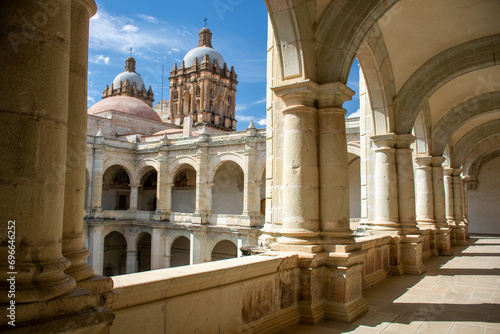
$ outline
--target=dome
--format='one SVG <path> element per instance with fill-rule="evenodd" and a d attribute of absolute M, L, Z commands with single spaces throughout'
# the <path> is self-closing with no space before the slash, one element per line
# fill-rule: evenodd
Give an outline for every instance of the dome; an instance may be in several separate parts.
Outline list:
<path fill-rule="evenodd" d="M 185 67 L 191 67 L 196 57 L 198 65 L 202 62 L 205 55 L 208 54 L 209 56 L 210 62 L 214 63 L 214 60 L 217 59 L 218 64 L 221 68 L 225 62 L 225 61 L 222 55 L 217 51 L 211 47 L 201 46 L 202 47 L 197 47 L 189 51 L 185 56 L 183 60 L 185 63 Z"/>
<path fill-rule="evenodd" d="M 142 90 L 143 85 L 145 86 L 143 81 L 139 74 L 132 72 L 124 71 L 116 76 L 114 80 L 113 79 L 113 84 L 115 89 L 120 86 L 120 81 L 122 81 L 124 86 L 127 79 L 128 79 L 131 87 L 135 82 L 137 89 Z"/>
<path fill-rule="evenodd" d="M 95 104 L 90 108 L 89 108 L 87 114 L 94 115 L 99 113 L 113 110 L 125 113 L 136 116 L 145 118 L 156 121 L 161 121 L 161 119 L 157 113 L 152 108 L 142 101 L 138 99 L 133 97 L 121 96 L 112 96 L 104 99 Z"/>

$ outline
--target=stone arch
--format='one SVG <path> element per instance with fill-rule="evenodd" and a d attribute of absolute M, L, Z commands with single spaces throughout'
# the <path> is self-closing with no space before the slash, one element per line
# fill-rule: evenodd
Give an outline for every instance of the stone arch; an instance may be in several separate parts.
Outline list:
<path fill-rule="evenodd" d="M 237 246 L 234 242 L 227 239 L 223 239 L 223 240 L 217 242 L 213 247 L 211 251 L 211 261 L 215 261 L 233 258 L 236 258 L 238 255 L 238 251 Z"/>
<path fill-rule="evenodd" d="M 349 192 L 349 209 L 351 219 L 361 219 L 361 168 L 360 162 L 361 162 L 360 156 L 350 152 L 348 154 L 348 162 Z"/>
<path fill-rule="evenodd" d="M 135 169 L 137 177 L 137 179 L 141 179 L 145 172 L 152 168 L 158 172 L 159 169 L 158 162 L 156 159 L 147 158 L 140 161 L 137 165 Z"/>
<path fill-rule="evenodd" d="M 315 32 L 315 40 L 322 42 L 318 48 L 316 59 L 324 59 L 328 60 L 321 63 L 328 67 L 319 66 L 317 69 L 318 77 L 316 81 L 320 84 L 339 81 L 346 83 L 348 78 L 352 63 L 357 52 L 366 34 L 375 24 L 398 0 L 378 0 L 363 3 L 353 2 L 342 2 L 332 1 L 327 7 L 320 19 Z"/>
<path fill-rule="evenodd" d="M 413 134 L 416 139 L 415 143 L 416 151 L 415 153 L 421 155 L 430 155 L 431 150 L 430 147 L 430 142 L 428 134 L 430 133 L 430 127 L 428 124 L 427 120 L 429 116 L 427 117 L 424 115 L 426 114 L 424 110 L 427 110 L 428 115 L 428 108 L 425 108 L 418 114 L 414 124 L 413 130 Z"/>
<path fill-rule="evenodd" d="M 167 169 L 167 175 L 170 175 L 170 180 L 169 182 L 173 183 L 174 174 L 178 171 L 179 168 L 186 164 L 189 165 L 194 168 L 197 173 L 198 173 L 199 169 L 198 163 L 196 159 L 192 157 L 188 156 L 177 157 L 172 163 L 171 162 Z"/>
<path fill-rule="evenodd" d="M 129 171 L 121 165 L 112 165 L 104 170 L 103 177 L 101 206 L 103 210 L 127 210 L 130 205 L 130 194 L 131 190 L 130 186 L 131 182 L 131 175 Z"/>
<path fill-rule="evenodd" d="M 389 56 L 382 34 L 377 25 L 374 25 L 357 51 L 356 56 L 360 65 L 366 85 L 366 89 L 370 103 L 372 115 L 373 134 L 377 135 L 393 132 L 394 126 L 393 99 L 396 94 L 395 87 L 395 81 Z M 383 77 L 382 73 L 386 74 Z"/>
<path fill-rule="evenodd" d="M 350 143 L 348 143 L 347 148 L 348 153 L 349 153 L 358 157 L 362 156 L 361 155 L 361 153 L 360 144 L 356 142 L 357 143 L 352 142 Z M 349 162 L 352 159 L 348 159 Z"/>
<path fill-rule="evenodd" d="M 462 163 L 463 173 L 464 176 L 473 176 L 475 166 L 477 167 L 481 162 L 483 158 L 493 152 L 497 151 L 500 147 L 500 134 L 497 134 L 489 136 L 481 140 L 471 147 L 467 154 L 464 158 Z"/>
<path fill-rule="evenodd" d="M 494 57 L 495 51 L 499 46 L 500 34 L 488 36 L 469 41 L 446 50 L 434 56 L 412 74 L 403 86 L 395 98 L 394 102 L 395 108 L 395 117 L 396 123 L 395 128 L 397 134 L 410 134 L 416 117 L 425 102 L 440 87 L 457 77 L 466 73 L 495 65 Z M 490 55 L 479 57 L 471 57 L 472 54 Z"/>
<path fill-rule="evenodd" d="M 214 158 L 209 162 L 208 167 L 208 172 L 209 176 L 208 181 L 209 183 L 213 183 L 214 177 L 217 170 L 224 162 L 231 161 L 239 165 L 242 170 L 244 170 L 244 163 L 243 158 L 239 155 L 235 153 L 223 153 Z"/>
<path fill-rule="evenodd" d="M 233 161 L 225 161 L 218 165 L 218 166 L 214 173 L 212 191 L 212 212 L 215 214 L 228 214 L 241 215 L 243 212 L 244 188 L 244 172 L 240 165 Z"/>
<path fill-rule="evenodd" d="M 439 155 L 442 151 L 444 147 L 448 143 L 455 132 L 467 122 L 476 117 L 489 113 L 499 111 L 494 107 L 500 105 L 500 92 L 493 92 L 474 97 L 456 106 L 449 111 L 441 118 L 432 131 L 433 149 L 433 155 Z"/>
<path fill-rule="evenodd" d="M 104 239 L 103 252 L 103 272 L 105 276 L 114 276 L 124 274 L 126 273 L 126 259 L 127 241 L 124 235 L 117 231 L 111 231 L 106 235 Z"/>
<path fill-rule="evenodd" d="M 136 181 L 136 174 L 134 173 L 135 169 L 134 165 L 128 161 L 123 159 L 117 158 L 107 158 L 103 163 L 103 169 L 104 173 L 111 167 L 117 165 L 121 166 L 127 173 L 130 179 L 131 184 L 132 183 Z"/>

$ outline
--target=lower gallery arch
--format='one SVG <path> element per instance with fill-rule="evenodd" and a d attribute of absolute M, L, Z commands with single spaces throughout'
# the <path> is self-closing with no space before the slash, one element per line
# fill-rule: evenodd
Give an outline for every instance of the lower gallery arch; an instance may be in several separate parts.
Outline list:
<path fill-rule="evenodd" d="M 139 240 L 137 247 L 137 252 L 138 270 L 139 272 L 151 270 L 151 234 L 147 233 L 144 233 Z"/>
<path fill-rule="evenodd" d="M 189 265 L 190 263 L 190 240 L 183 236 L 177 238 L 174 242 L 171 247 L 171 255 L 170 266 L 175 267 Z"/>
<path fill-rule="evenodd" d="M 156 196 L 157 190 L 157 171 L 153 168 L 152 168 L 146 172 L 141 179 L 139 194 L 138 205 L 138 209 L 144 211 L 155 211 L 156 209 L 157 200 Z"/>
<path fill-rule="evenodd" d="M 260 194 L 260 212 L 263 217 L 265 217 L 266 209 L 266 170 L 264 169 L 261 179 Z"/>
<path fill-rule="evenodd" d="M 500 203 L 500 176 L 498 172 L 500 169 L 500 157 L 497 157 L 489 161 L 480 167 L 477 180 L 477 189 L 468 189 L 468 218 L 470 222 L 469 227 L 469 232 L 479 234 L 498 234 L 498 218 L 500 215 L 500 205 L 492 205 L 492 203 Z"/>
<path fill-rule="evenodd" d="M 237 246 L 232 242 L 228 240 L 223 240 L 219 242 L 214 246 L 214 247 L 211 254 L 211 261 L 215 261 L 233 258 L 237 258 Z"/>
<path fill-rule="evenodd" d="M 178 168 L 173 180 L 172 195 L 172 212 L 190 213 L 194 213 L 196 208 L 196 171 L 191 165 L 185 164 Z"/>
<path fill-rule="evenodd" d="M 226 161 L 218 168 L 214 176 L 212 191 L 212 210 L 214 214 L 228 214 L 241 215 L 243 211 L 244 187 L 244 176 L 243 171 L 237 163 L 230 161 Z"/>
<path fill-rule="evenodd" d="M 127 210 L 130 206 L 130 179 L 129 175 L 125 169 L 118 165 L 113 165 L 107 169 L 103 176 L 102 201 L 102 210 Z"/>
<path fill-rule="evenodd" d="M 124 274 L 126 273 L 126 257 L 127 243 L 125 237 L 119 232 L 114 231 L 105 236 L 104 240 L 103 259 L 103 276 L 114 276 Z"/>

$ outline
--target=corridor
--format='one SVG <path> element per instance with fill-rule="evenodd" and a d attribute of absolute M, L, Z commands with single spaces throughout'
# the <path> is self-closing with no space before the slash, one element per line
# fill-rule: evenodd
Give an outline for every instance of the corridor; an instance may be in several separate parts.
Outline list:
<path fill-rule="evenodd" d="M 430 257 L 425 263 L 428 272 L 420 276 L 392 276 L 373 287 L 364 291 L 363 295 L 369 304 L 369 312 L 351 324 L 329 321 L 323 321 L 314 326 L 300 325 L 285 330 L 281 334 L 298 334 L 367 333 L 465 333 L 469 334 L 490 333 L 500 333 L 500 237 L 472 236 L 467 246 L 452 246 L 453 256 Z"/>

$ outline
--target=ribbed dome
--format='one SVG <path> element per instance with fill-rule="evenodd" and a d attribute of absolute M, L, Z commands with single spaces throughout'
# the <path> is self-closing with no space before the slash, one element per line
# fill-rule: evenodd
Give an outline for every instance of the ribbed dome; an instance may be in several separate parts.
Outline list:
<path fill-rule="evenodd" d="M 142 90 L 143 84 L 144 86 L 144 82 L 142 79 L 139 74 L 132 72 L 123 72 L 118 75 L 117 75 L 113 81 L 114 88 L 116 89 L 120 85 L 120 81 L 123 82 L 123 86 L 128 78 L 129 82 L 130 86 L 134 85 L 135 82 L 137 89 Z"/>
<path fill-rule="evenodd" d="M 161 121 L 161 119 L 157 113 L 152 108 L 142 101 L 138 99 L 133 97 L 121 96 L 114 96 L 106 98 L 95 104 L 90 108 L 88 110 L 88 114 L 92 115 L 111 110 L 117 111 L 157 121 Z"/>
<path fill-rule="evenodd" d="M 184 58 L 185 66 L 187 67 L 191 67 L 196 57 L 198 65 L 202 62 L 205 55 L 208 54 L 210 62 L 214 63 L 215 59 L 217 59 L 218 64 L 221 68 L 225 62 L 224 58 L 219 52 L 212 48 L 203 46 L 202 47 L 198 47 L 191 50 L 186 54 Z"/>
<path fill-rule="evenodd" d="M 128 78 L 130 86 L 136 85 L 137 89 L 142 90 L 143 86 L 145 87 L 144 82 L 140 76 L 140 75 L 135 72 L 135 66 L 136 62 L 134 58 L 130 56 L 126 61 L 125 71 L 117 75 L 113 81 L 113 85 L 115 89 L 119 86 L 121 81 L 124 86 L 126 81 Z"/>

